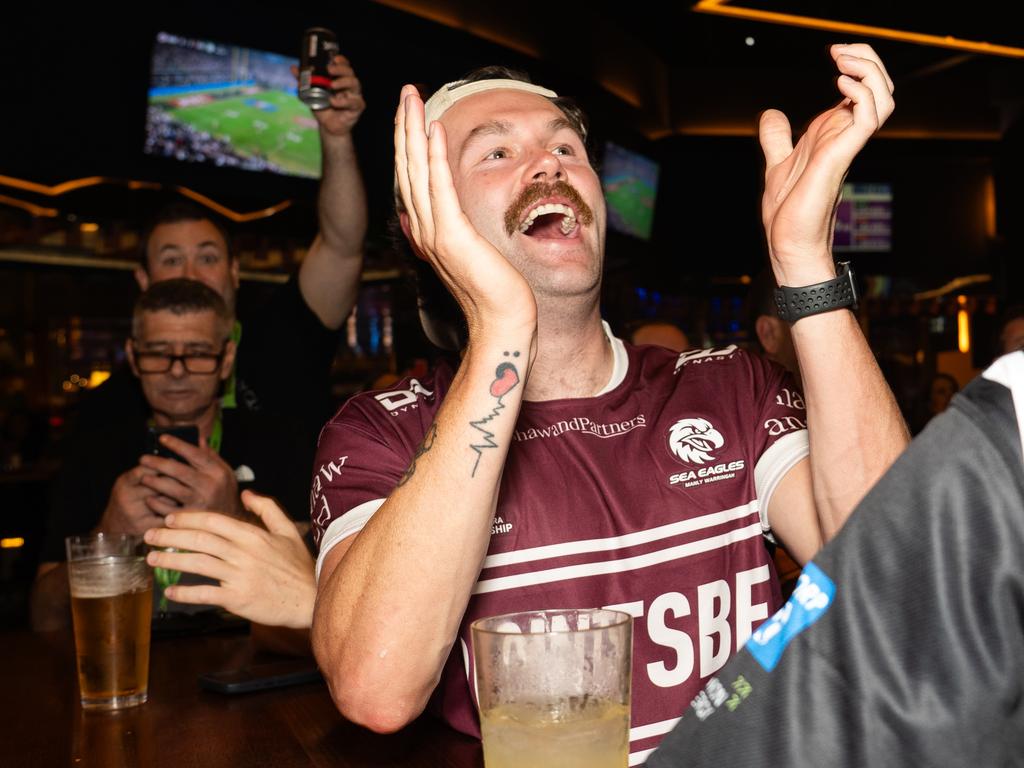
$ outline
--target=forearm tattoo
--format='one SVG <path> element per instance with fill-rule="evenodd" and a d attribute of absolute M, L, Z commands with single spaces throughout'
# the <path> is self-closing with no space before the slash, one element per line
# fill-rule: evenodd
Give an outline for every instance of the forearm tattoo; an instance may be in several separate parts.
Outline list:
<path fill-rule="evenodd" d="M 414 474 L 416 469 L 416 463 L 419 457 L 430 451 L 436 438 L 437 432 L 436 424 L 431 424 L 423 440 L 417 449 L 408 468 L 398 482 L 396 487 L 400 487 L 406 483 Z"/>
<path fill-rule="evenodd" d="M 499 415 L 506 407 L 503 402 L 503 397 L 520 384 L 520 378 L 513 360 L 521 355 L 519 351 L 510 352 L 506 351 L 504 357 L 509 358 L 498 365 L 495 372 L 495 378 L 489 389 L 490 394 L 498 401 L 489 414 L 482 419 L 470 422 L 471 426 L 482 433 L 484 442 L 471 444 L 471 447 L 477 455 L 471 475 L 474 476 L 484 449 L 497 448 L 498 444 L 494 440 L 494 434 L 485 426 Z"/>

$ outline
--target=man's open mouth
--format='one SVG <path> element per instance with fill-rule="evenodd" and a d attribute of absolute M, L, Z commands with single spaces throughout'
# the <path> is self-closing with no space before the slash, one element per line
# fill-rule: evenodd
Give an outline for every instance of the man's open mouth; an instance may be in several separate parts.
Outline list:
<path fill-rule="evenodd" d="M 576 211 L 570 206 L 564 203 L 555 202 L 540 204 L 531 209 L 520 223 L 517 229 L 520 233 L 530 237 L 554 239 L 564 239 L 573 237 L 579 228 Z"/>

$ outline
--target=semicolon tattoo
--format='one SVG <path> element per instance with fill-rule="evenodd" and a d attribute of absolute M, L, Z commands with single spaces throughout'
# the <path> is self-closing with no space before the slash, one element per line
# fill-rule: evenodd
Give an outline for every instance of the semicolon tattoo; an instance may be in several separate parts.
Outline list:
<path fill-rule="evenodd" d="M 496 367 L 495 378 L 490 385 L 489 390 L 490 394 L 497 399 L 497 403 L 489 414 L 481 419 L 469 422 L 471 426 L 481 432 L 483 436 L 483 442 L 471 444 L 471 448 L 478 454 L 470 476 L 474 476 L 484 449 L 497 448 L 498 444 L 494 440 L 494 433 L 484 427 L 499 415 L 506 407 L 503 402 L 503 397 L 520 384 L 520 377 L 515 364 L 508 359 Z M 503 355 L 507 358 L 518 358 L 520 354 L 519 350 L 511 353 L 506 351 Z"/>
<path fill-rule="evenodd" d="M 400 487 L 406 483 L 414 474 L 416 469 L 416 462 L 421 456 L 430 451 L 436 438 L 437 432 L 436 422 L 429 427 L 420 445 L 417 449 L 408 468 L 398 482 L 396 487 Z"/>

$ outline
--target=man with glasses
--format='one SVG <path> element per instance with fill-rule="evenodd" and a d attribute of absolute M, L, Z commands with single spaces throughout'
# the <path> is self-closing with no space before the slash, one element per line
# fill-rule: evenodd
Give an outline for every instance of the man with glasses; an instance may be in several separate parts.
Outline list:
<path fill-rule="evenodd" d="M 66 462 L 55 482 L 54 499 L 42 555 L 43 573 L 49 576 L 61 560 L 64 536 L 91 531 L 138 534 L 164 525 L 166 516 L 183 508 L 205 509 L 239 520 L 247 517 L 239 491 L 249 487 L 275 498 L 288 509 L 301 509 L 305 501 L 309 469 L 296 446 L 295 429 L 274 414 L 222 407 L 221 392 L 233 369 L 237 346 L 230 336 L 235 318 L 221 295 L 199 281 L 178 278 L 156 282 L 138 298 L 133 315 L 132 334 L 125 347 L 127 359 L 146 399 L 149 411 L 144 418 L 122 418 L 110 423 L 102 441 Z M 66 579 L 58 575 L 40 580 L 33 604 L 33 623 L 40 628 L 66 622 Z M 187 427 L 198 428 L 198 445 L 164 434 L 158 444 L 175 458 L 148 453 L 147 434 L 150 428 Z M 312 563 L 307 554 L 306 581 L 312 582 Z"/>

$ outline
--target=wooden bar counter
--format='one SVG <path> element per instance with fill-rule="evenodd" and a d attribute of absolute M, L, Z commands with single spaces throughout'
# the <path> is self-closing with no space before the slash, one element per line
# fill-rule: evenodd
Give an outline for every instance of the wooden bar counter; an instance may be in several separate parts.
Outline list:
<path fill-rule="evenodd" d="M 318 682 L 259 692 L 227 695 L 201 690 L 196 679 L 202 673 L 237 668 L 261 657 L 255 656 L 248 633 L 221 633 L 153 639 L 148 703 L 118 712 L 84 712 L 79 705 L 71 632 L 31 633 L 26 631 L 0 634 L 4 668 L 4 693 L 0 700 L 0 764 L 6 768 L 47 766 L 169 768 L 287 768 L 291 766 L 447 768 L 483 768 L 480 743 L 425 715 L 399 733 L 381 736 L 345 721 L 334 707 L 324 682 Z"/>

